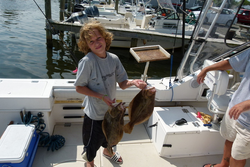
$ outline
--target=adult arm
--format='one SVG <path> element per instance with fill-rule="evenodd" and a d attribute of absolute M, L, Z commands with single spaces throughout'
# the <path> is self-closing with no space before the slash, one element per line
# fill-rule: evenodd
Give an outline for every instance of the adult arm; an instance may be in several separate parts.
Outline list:
<path fill-rule="evenodd" d="M 205 77 L 207 72 L 217 70 L 223 70 L 232 69 L 232 67 L 229 62 L 228 60 L 224 60 L 219 62 L 218 62 L 212 65 L 208 66 L 201 70 L 202 71 L 198 74 L 197 78 L 197 82 L 200 84 L 203 83 Z"/>

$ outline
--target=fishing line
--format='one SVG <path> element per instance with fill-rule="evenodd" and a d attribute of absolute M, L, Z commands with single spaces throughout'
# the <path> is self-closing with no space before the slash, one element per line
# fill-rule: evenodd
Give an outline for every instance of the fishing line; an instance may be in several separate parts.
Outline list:
<path fill-rule="evenodd" d="M 50 28 L 48 28 L 53 35 L 56 35 L 54 34 L 58 35 L 59 38 L 63 44 L 62 47 L 62 50 L 64 50 L 64 46 L 63 45 L 65 45 L 70 54 L 70 56 L 73 61 L 75 65 L 76 68 L 78 66 L 78 62 L 75 57 L 73 53 L 71 51 L 66 43 L 65 43 L 60 35 L 57 34 L 59 33 L 57 33 L 55 28 L 50 24 L 49 20 L 46 16 L 45 14 L 39 6 L 35 0 L 33 0 L 36 5 L 44 16 L 46 18 L 47 22 L 48 23 Z"/>

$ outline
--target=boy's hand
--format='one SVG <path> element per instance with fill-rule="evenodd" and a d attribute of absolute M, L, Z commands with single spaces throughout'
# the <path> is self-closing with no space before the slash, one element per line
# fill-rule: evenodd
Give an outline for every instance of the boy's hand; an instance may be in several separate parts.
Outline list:
<path fill-rule="evenodd" d="M 147 86 L 146 82 L 143 81 L 139 79 L 134 79 L 136 80 L 133 80 L 134 85 L 139 88 L 142 89 L 143 89 Z"/>

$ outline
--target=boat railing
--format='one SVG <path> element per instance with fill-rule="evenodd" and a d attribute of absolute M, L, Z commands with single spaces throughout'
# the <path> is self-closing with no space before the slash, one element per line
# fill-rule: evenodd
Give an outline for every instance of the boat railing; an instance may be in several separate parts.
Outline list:
<path fill-rule="evenodd" d="M 183 58 L 179 69 L 177 73 L 179 81 L 180 81 L 184 78 L 183 71 L 189 57 L 192 56 L 194 57 L 191 63 L 190 68 L 190 72 L 191 74 L 195 72 L 193 70 L 194 64 L 202 50 L 205 45 L 206 41 L 213 29 L 220 14 L 222 10 L 227 2 L 228 1 L 224 0 L 218 10 L 214 10 L 216 13 L 215 17 L 213 19 L 212 23 L 207 32 L 203 38 L 198 37 L 199 33 L 199 30 L 203 27 L 201 27 L 204 21 L 209 9 L 212 9 L 213 11 L 213 8 L 211 8 L 213 0 L 208 0 L 206 6 L 205 4 L 205 8 L 203 9 L 195 31 L 193 35 L 193 39 L 190 45 Z M 192 52 L 192 50 L 198 40 L 202 43 L 200 45 L 196 52 Z"/>
<path fill-rule="evenodd" d="M 214 61 L 215 61 L 215 62 L 223 59 L 230 56 L 236 55 L 242 52 L 246 49 L 250 47 L 250 41 L 248 42 L 247 42 L 239 46 L 234 48 L 234 49 L 227 52 L 211 60 Z"/>

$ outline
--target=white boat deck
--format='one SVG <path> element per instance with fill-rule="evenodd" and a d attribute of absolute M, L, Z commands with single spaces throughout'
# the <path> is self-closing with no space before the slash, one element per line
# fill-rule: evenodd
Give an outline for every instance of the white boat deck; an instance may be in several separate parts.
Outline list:
<path fill-rule="evenodd" d="M 102 156 L 103 148 L 100 148 L 95 159 L 95 165 L 98 167 L 116 167 L 120 166 L 127 167 L 146 167 L 153 166 L 176 167 L 200 167 L 207 163 L 217 163 L 221 161 L 222 155 L 214 155 L 202 156 L 183 158 L 164 158 L 160 157 L 154 145 L 149 138 L 143 124 L 136 125 L 131 134 L 124 134 L 123 138 L 117 146 L 117 150 L 121 155 L 123 157 L 124 163 L 121 165 L 116 164 L 111 162 L 107 159 Z M 66 127 L 62 124 L 58 124 L 55 126 L 54 133 L 60 135 L 64 136 L 66 141 L 64 146 L 60 149 L 56 151 L 47 151 L 47 148 L 39 147 L 37 151 L 36 156 L 34 160 L 33 167 L 50 167 L 54 166 L 59 167 L 83 167 L 85 162 L 82 158 L 81 155 L 83 149 L 81 133 L 82 124 L 78 123 L 74 123 L 70 127 Z M 182 142 L 187 142 L 184 138 Z M 196 147 L 202 147 L 201 145 Z M 204 144 L 206 143 L 204 140 Z"/>
<path fill-rule="evenodd" d="M 151 85 L 157 87 L 158 92 L 157 99 L 159 103 L 164 101 L 165 107 L 155 106 L 154 112 L 149 120 L 149 124 L 144 124 L 136 125 L 131 134 L 124 133 L 122 140 L 116 147 L 125 162 L 121 166 L 110 161 L 102 156 L 103 148 L 100 148 L 95 159 L 95 165 L 98 167 L 115 167 L 119 166 L 128 167 L 148 167 L 153 166 L 176 167 L 201 167 L 207 163 L 218 163 L 221 161 L 224 141 L 218 132 L 219 129 L 204 127 L 202 122 L 196 118 L 195 111 L 200 111 L 212 115 L 208 110 L 206 101 L 197 95 L 200 89 L 189 87 L 192 77 L 186 77 L 182 84 L 175 91 L 175 100 L 180 103 L 166 103 L 166 100 L 171 98 L 172 93 L 161 83 L 168 82 L 167 78 L 159 82 L 155 80 L 150 80 Z M 28 106 L 34 116 L 41 111 L 45 114 L 43 118 L 47 125 L 46 128 L 50 134 L 58 135 L 62 135 L 66 141 L 64 146 L 60 149 L 56 151 L 47 151 L 47 147 L 38 147 L 36 155 L 33 163 L 33 167 L 69 167 L 83 167 L 85 162 L 81 156 L 83 150 L 82 137 L 82 118 L 73 118 L 67 119 L 63 116 L 83 116 L 82 109 L 72 110 L 74 109 L 66 110 L 62 109 L 69 106 L 76 107 L 81 106 L 81 102 L 82 96 L 76 93 L 71 80 L 39 80 L 39 82 L 34 80 L 19 80 L 14 82 L 10 79 L 0 82 L 4 85 L 2 93 L 2 113 L 0 130 L 3 132 L 10 119 L 16 122 L 20 121 L 20 110 L 21 106 Z M 125 92 L 117 89 L 117 99 L 122 99 L 122 101 L 129 103 L 138 90 L 132 87 Z M 179 118 L 185 118 L 187 122 L 186 126 L 171 126 Z M 149 130 L 146 126 L 155 124 L 158 121 L 158 126 Z M 199 122 L 199 127 L 194 126 L 192 122 Z M 71 126 L 64 126 L 64 123 L 71 123 Z M 45 91 L 35 91 L 38 87 Z M 189 114 L 182 110 L 188 108 Z M 246 166 L 250 166 L 250 161 L 248 160 Z M 164 144 L 172 146 L 164 148 Z M 163 158 L 159 154 L 168 155 Z M 158 147 L 163 147 L 160 152 Z M 12 85 L 11 89 L 5 89 Z M 129 117 L 125 117 L 126 122 Z M 199 101 L 194 101 L 198 99 L 202 99 Z M 20 90 L 20 85 L 23 89 Z"/>

